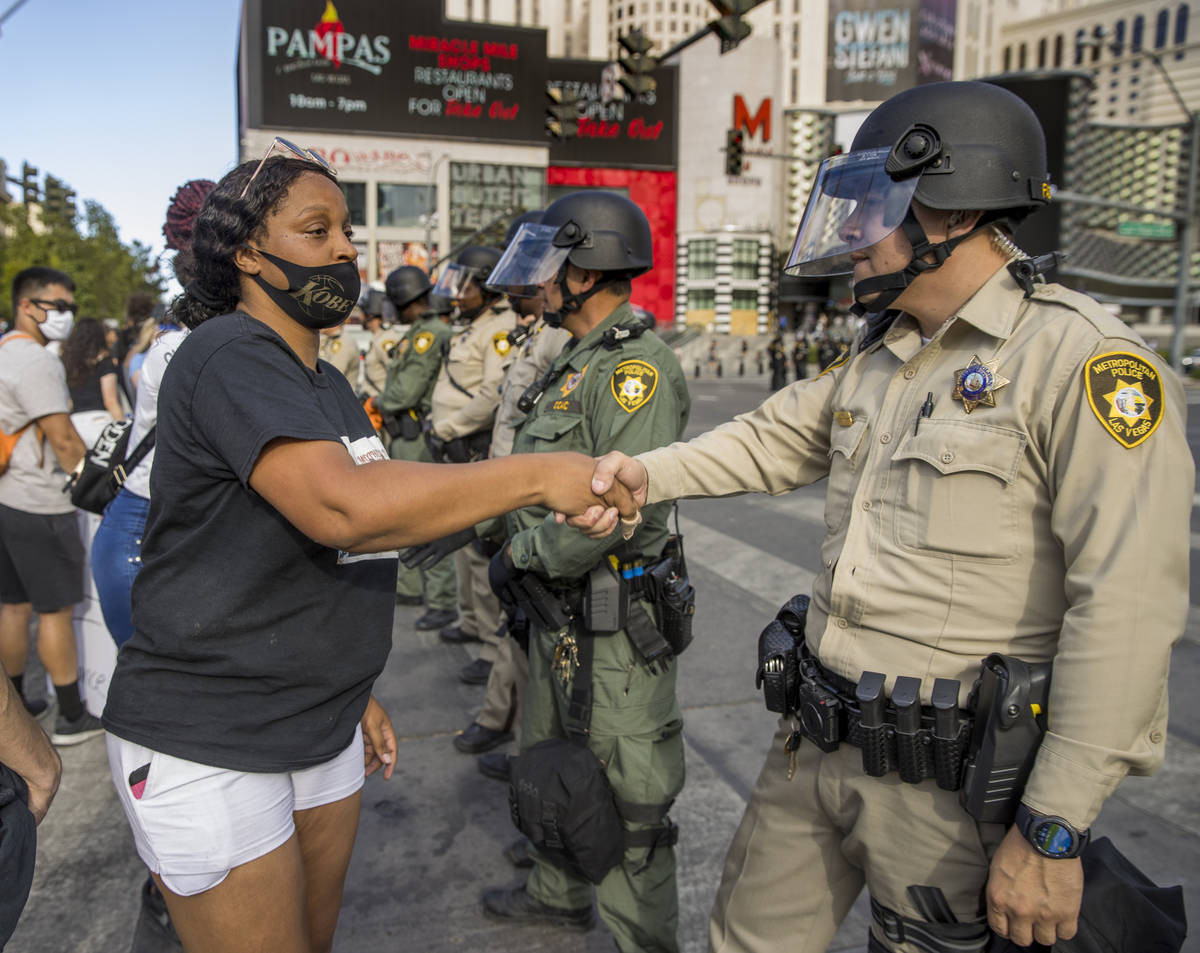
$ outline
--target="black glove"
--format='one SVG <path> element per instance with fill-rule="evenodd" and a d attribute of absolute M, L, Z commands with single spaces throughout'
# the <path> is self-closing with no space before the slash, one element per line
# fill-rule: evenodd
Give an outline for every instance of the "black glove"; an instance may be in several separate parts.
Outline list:
<path fill-rule="evenodd" d="M 489 560 L 488 577 L 490 587 L 503 604 L 511 604 L 513 600 L 506 590 L 510 583 L 524 576 L 526 571 L 517 569 L 511 558 L 509 547 L 507 543 Z"/>
<path fill-rule="evenodd" d="M 448 555 L 465 546 L 477 538 L 474 528 L 471 527 L 448 536 L 401 550 L 399 554 L 400 561 L 409 569 L 416 568 L 427 571 L 432 568 Z"/>

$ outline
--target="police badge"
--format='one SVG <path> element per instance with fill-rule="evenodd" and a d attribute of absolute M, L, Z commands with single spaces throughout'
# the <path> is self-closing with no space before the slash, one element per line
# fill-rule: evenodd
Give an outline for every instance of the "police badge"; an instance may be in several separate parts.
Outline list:
<path fill-rule="evenodd" d="M 996 403 L 994 395 L 995 391 L 1009 384 L 1010 380 L 997 374 L 998 359 L 983 363 L 978 355 L 974 355 L 966 368 L 958 369 L 955 373 L 956 377 L 955 386 L 952 398 L 962 402 L 966 413 L 970 414 L 979 404 L 995 407 Z"/>

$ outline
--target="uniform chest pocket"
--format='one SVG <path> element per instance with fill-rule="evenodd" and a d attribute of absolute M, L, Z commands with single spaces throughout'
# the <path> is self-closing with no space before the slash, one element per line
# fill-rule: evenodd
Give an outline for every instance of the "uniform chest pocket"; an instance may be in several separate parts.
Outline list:
<path fill-rule="evenodd" d="M 526 419 L 521 428 L 522 442 L 531 441 L 533 446 L 526 445 L 525 450 L 530 453 L 545 450 L 558 450 L 579 449 L 584 436 L 581 427 L 582 415 L 562 413 L 545 413 L 533 419 Z"/>
<path fill-rule="evenodd" d="M 836 425 L 830 435 L 829 460 L 830 464 L 825 503 L 825 519 L 827 527 L 831 532 L 838 532 L 843 525 L 858 482 L 857 472 L 859 460 L 859 452 L 868 424 L 866 417 L 856 417 L 848 427 Z"/>
<path fill-rule="evenodd" d="M 1018 431 L 960 421 L 924 420 L 917 434 L 909 434 L 893 455 L 892 469 L 899 486 L 895 518 L 896 543 L 907 549 L 978 559 L 1011 559 L 1019 554 L 1017 489 L 1015 483 L 1026 445 L 1026 436 Z"/>

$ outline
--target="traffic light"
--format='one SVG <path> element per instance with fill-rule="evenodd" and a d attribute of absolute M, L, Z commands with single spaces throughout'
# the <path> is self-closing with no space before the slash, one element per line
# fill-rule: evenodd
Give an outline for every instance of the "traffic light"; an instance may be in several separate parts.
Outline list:
<path fill-rule="evenodd" d="M 546 96 L 550 103 L 546 109 L 545 127 L 547 132 L 557 138 L 565 140 L 575 137 L 578 133 L 579 110 L 577 93 L 560 85 L 546 85 Z"/>
<path fill-rule="evenodd" d="M 47 174 L 45 178 L 43 208 L 43 217 L 44 221 L 61 220 L 65 217 L 65 185 L 55 177 Z"/>
<path fill-rule="evenodd" d="M 22 167 L 22 183 L 23 200 L 26 207 L 30 207 L 38 203 L 39 194 L 38 181 L 38 169 L 25 162 Z"/>
<path fill-rule="evenodd" d="M 740 42 L 751 35 L 751 27 L 742 16 L 765 0 L 709 0 L 721 15 L 718 19 L 708 24 L 709 29 L 718 36 L 720 43 L 720 52 L 724 54 L 736 49 Z"/>
<path fill-rule="evenodd" d="M 745 168 L 744 132 L 740 129 L 729 129 L 726 135 L 726 151 L 725 171 L 728 176 L 740 176 Z"/>
<path fill-rule="evenodd" d="M 656 85 L 655 79 L 650 75 L 658 65 L 657 59 L 648 55 L 654 43 L 638 28 L 625 35 L 618 37 L 619 44 L 625 52 L 618 61 L 622 69 L 622 75 L 619 82 L 629 95 L 630 99 L 636 102 L 644 95 L 654 92 Z"/>

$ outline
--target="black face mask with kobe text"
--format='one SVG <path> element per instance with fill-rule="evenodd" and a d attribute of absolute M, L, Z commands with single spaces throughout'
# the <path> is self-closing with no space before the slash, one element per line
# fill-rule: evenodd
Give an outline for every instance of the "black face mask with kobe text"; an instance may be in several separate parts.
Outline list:
<path fill-rule="evenodd" d="M 315 330 L 332 327 L 344 322 L 357 301 L 361 288 L 361 280 L 356 262 L 350 261 L 317 267 L 299 265 L 258 249 L 253 249 L 280 269 L 288 282 L 288 289 L 282 290 L 270 284 L 260 275 L 251 276 L 281 310 L 303 326 Z"/>

